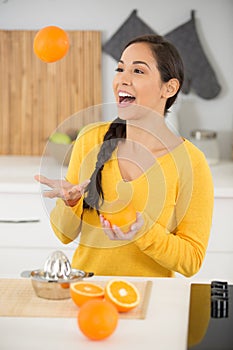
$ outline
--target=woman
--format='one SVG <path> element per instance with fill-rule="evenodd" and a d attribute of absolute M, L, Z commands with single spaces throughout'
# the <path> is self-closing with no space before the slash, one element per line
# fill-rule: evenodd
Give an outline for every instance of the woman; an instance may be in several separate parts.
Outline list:
<path fill-rule="evenodd" d="M 66 244 L 78 238 L 79 243 L 72 260 L 72 267 L 92 271 L 98 275 L 114 275 L 172 277 L 177 272 L 187 277 L 195 274 L 201 267 L 205 254 L 211 226 L 213 203 L 213 187 L 211 174 L 204 155 L 189 141 L 173 134 L 165 124 L 165 115 L 176 99 L 183 82 L 183 67 L 181 59 L 175 47 L 160 36 L 150 35 L 136 38 L 129 43 L 124 50 L 118 65 L 113 83 L 113 87 L 118 109 L 118 117 L 111 123 L 92 124 L 83 129 L 76 141 L 65 181 L 51 180 L 41 176 L 36 176 L 37 180 L 51 187 L 51 191 L 45 195 L 52 198 L 59 197 L 57 203 L 51 214 L 51 223 L 55 233 L 62 242 Z M 126 233 L 106 220 L 103 213 L 106 204 L 119 198 L 127 202 L 132 202 L 137 212 L 137 218 Z"/>

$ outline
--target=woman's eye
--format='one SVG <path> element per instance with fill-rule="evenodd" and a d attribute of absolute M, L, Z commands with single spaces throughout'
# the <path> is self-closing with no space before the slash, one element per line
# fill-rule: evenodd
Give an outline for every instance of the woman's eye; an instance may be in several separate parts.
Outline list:
<path fill-rule="evenodd" d="M 117 67 L 115 71 L 118 72 L 123 72 L 123 69 L 118 67 L 118 69 Z"/>
<path fill-rule="evenodd" d="M 135 73 L 139 74 L 143 74 L 145 73 L 141 70 L 136 68 L 134 71 Z"/>

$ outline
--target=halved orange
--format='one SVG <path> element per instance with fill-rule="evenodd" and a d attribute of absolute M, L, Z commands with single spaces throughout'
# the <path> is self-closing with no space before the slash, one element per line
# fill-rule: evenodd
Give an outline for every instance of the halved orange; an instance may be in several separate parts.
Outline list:
<path fill-rule="evenodd" d="M 140 301 L 140 295 L 138 290 L 134 284 L 128 281 L 121 279 L 113 279 L 109 281 L 108 281 L 105 287 L 105 299 L 113 303 L 119 312 L 126 312 L 131 310 L 137 306 L 139 306 L 138 305 Z"/>
<path fill-rule="evenodd" d="M 90 282 L 80 281 L 81 282 L 71 283 L 70 286 L 70 294 L 72 299 L 77 306 L 81 306 L 82 305 L 87 301 L 94 299 L 103 299 L 104 297 L 104 288 L 99 285 Z"/>

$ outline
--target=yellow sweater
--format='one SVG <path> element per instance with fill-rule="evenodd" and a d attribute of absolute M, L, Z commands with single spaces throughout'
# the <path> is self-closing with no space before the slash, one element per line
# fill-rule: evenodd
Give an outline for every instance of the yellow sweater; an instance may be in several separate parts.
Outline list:
<path fill-rule="evenodd" d="M 51 222 L 54 232 L 65 245 L 77 239 L 78 245 L 72 260 L 72 267 L 88 271 L 92 271 L 97 275 L 139 276 L 172 277 L 175 271 L 189 277 L 194 275 L 200 268 L 204 259 L 211 227 L 213 206 L 213 186 L 211 173 L 203 153 L 190 142 L 185 139 L 183 143 L 165 155 L 156 159 L 154 164 L 140 177 L 127 183 L 122 179 L 115 151 L 102 170 L 102 186 L 106 200 L 111 201 L 119 196 L 132 201 L 137 211 L 142 213 L 144 225 L 133 241 L 111 241 L 104 233 L 100 225 L 97 211 L 83 210 L 83 202 L 81 198 L 76 206 L 71 208 L 65 205 L 61 199 L 57 200 L 56 206 L 51 213 Z M 109 123 L 90 124 L 80 134 L 74 146 L 66 178 L 70 182 L 74 184 L 80 183 L 89 178 L 94 170 L 97 154 L 102 143 L 103 137 L 109 127 Z"/>

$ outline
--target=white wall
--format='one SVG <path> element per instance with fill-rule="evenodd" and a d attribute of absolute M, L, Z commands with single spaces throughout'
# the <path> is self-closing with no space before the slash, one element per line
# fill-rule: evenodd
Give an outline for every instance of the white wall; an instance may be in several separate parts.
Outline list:
<path fill-rule="evenodd" d="M 207 57 L 215 71 L 222 88 L 220 95 L 216 98 L 211 100 L 204 100 L 192 93 L 186 96 L 181 95 L 176 107 L 181 131 L 184 136 L 189 137 L 190 130 L 197 128 L 208 128 L 218 131 L 222 157 L 230 157 L 233 140 L 233 112 L 232 108 L 233 92 L 233 66 L 232 62 L 233 56 L 233 23 L 232 19 L 233 13 L 233 0 L 167 0 L 163 1 L 153 0 L 120 0 L 114 1 L 102 0 L 0 0 L 0 29 L 39 29 L 45 25 L 56 24 L 66 29 L 89 30 L 101 30 L 103 43 L 112 35 L 122 22 L 126 19 L 133 9 L 137 9 L 140 17 L 158 33 L 163 35 L 190 19 L 190 13 L 192 9 L 196 10 L 196 20 L 199 37 Z M 103 54 L 102 68 L 103 72 L 103 103 L 115 102 L 112 91 L 112 80 L 116 63 L 110 56 Z M 109 119 L 115 117 L 110 115 Z"/>

